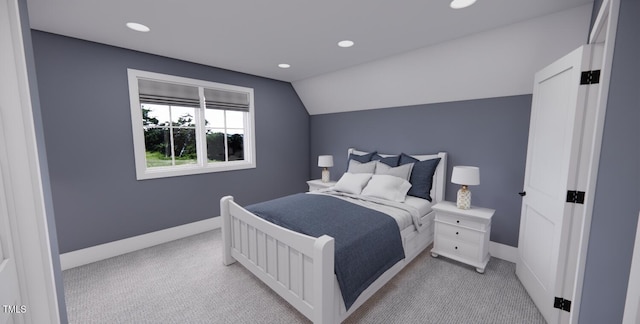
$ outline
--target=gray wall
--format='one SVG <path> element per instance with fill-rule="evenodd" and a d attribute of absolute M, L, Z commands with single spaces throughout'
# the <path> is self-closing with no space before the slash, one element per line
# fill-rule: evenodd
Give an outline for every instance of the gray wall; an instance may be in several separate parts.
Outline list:
<path fill-rule="evenodd" d="M 68 319 L 65 300 L 60 260 L 58 257 L 59 253 L 51 187 L 42 121 L 42 117 L 36 76 L 35 65 L 28 12 L 26 0 L 18 0 L 18 4 L 20 12 L 21 30 L 24 44 L 25 58 L 26 61 L 34 124 L 42 185 L 45 214 L 47 221 L 47 230 L 49 237 L 52 259 L 52 266 L 61 323 L 66 323 Z"/>
<path fill-rule="evenodd" d="M 290 84 L 278 81 L 80 40 L 33 30 L 32 35 L 53 200 L 60 253 L 71 251 L 201 220 L 219 215 L 219 199 L 225 195 L 234 195 L 239 203 L 248 204 L 306 190 L 309 171 L 309 115 Z M 254 88 L 257 156 L 257 168 L 253 169 L 158 179 L 137 181 L 135 172 L 127 76 L 127 68 L 131 68 Z"/>
<path fill-rule="evenodd" d="M 311 116 L 311 178 L 319 178 L 321 172 L 317 165 L 317 156 L 321 154 L 333 154 L 335 167 L 331 168 L 332 179 L 337 180 L 346 169 L 347 148 L 354 147 L 362 150 L 389 153 L 429 153 L 443 151 L 449 152 L 447 182 L 450 178 L 452 165 L 471 165 L 480 167 L 481 184 L 470 188 L 473 194 L 472 201 L 474 205 L 497 209 L 492 224 L 491 241 L 517 247 L 519 228 L 521 199 L 518 193 L 523 187 L 531 101 L 531 95 L 524 95 L 477 100 L 433 104 Z M 448 182 L 445 199 L 455 201 L 458 186 Z"/>
<path fill-rule="evenodd" d="M 638 42 L 638 32 L 640 28 L 640 0 L 621 0 L 620 10 L 607 108 L 602 142 L 602 146 L 586 265 L 579 323 L 620 323 L 623 317 L 625 301 L 640 203 L 640 114 L 640 65 L 638 61 L 640 54 L 640 42 Z M 595 12 L 599 11 L 600 2 L 595 2 L 594 7 Z"/>

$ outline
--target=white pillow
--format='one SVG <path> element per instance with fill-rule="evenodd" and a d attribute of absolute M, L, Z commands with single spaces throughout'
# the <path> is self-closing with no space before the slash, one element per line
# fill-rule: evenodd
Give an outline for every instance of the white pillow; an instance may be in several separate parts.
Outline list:
<path fill-rule="evenodd" d="M 414 163 L 408 163 L 400 166 L 394 167 L 388 166 L 387 164 L 377 161 L 376 162 L 376 166 L 374 174 L 378 175 L 388 175 L 395 176 L 401 178 L 405 180 L 409 180 Z"/>
<path fill-rule="evenodd" d="M 372 173 L 349 173 L 347 172 L 341 177 L 333 187 L 333 190 L 348 193 L 355 194 L 359 195 L 362 191 L 363 187 L 365 187 L 372 176 Z"/>
<path fill-rule="evenodd" d="M 411 184 L 407 181 L 398 177 L 387 175 L 373 175 L 361 194 L 365 196 L 375 197 L 398 202 L 404 202 L 406 198 L 407 193 L 411 187 Z"/>
<path fill-rule="evenodd" d="M 372 161 L 364 163 L 362 163 L 353 159 L 349 161 L 347 172 L 355 174 L 356 173 L 364 173 L 373 174 L 376 167 L 376 165 L 377 161 Z"/>

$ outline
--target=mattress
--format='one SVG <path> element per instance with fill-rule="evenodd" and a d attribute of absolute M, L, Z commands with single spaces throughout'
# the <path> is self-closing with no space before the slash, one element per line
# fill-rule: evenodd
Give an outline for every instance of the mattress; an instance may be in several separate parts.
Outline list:
<path fill-rule="evenodd" d="M 404 203 L 413 207 L 417 209 L 419 213 L 420 216 L 422 217 L 426 215 L 432 211 L 432 209 L 433 203 L 428 200 L 416 197 L 411 196 L 407 196 L 405 201 Z"/>

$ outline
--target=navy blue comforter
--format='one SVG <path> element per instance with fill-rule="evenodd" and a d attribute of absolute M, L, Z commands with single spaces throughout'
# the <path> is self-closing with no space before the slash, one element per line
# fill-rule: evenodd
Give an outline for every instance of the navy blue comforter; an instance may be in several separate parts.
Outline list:
<path fill-rule="evenodd" d="M 392 217 L 380 212 L 345 201 L 339 198 L 323 195 L 301 193 L 272 200 L 248 206 L 247 210 L 268 221 L 291 230 L 314 237 L 319 237 L 325 234 L 335 238 L 335 271 L 347 311 L 360 294 L 383 273 L 405 257 L 398 225 Z"/>

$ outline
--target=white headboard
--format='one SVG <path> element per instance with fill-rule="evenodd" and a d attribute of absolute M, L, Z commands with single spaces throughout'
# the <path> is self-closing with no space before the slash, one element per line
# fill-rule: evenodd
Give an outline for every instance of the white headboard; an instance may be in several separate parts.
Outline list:
<path fill-rule="evenodd" d="M 436 169 L 433 177 L 433 181 L 431 191 L 431 197 L 433 197 L 433 202 L 439 202 L 444 200 L 447 179 L 446 175 L 447 171 L 447 152 L 440 152 L 436 154 L 411 154 L 410 156 L 422 161 L 440 157 L 441 159 Z M 353 148 L 348 148 L 348 155 L 354 153 L 352 154 L 360 155 L 370 153 L 365 151 L 360 151 Z M 390 154 L 376 153 L 383 157 L 391 156 L 396 154 Z"/>

